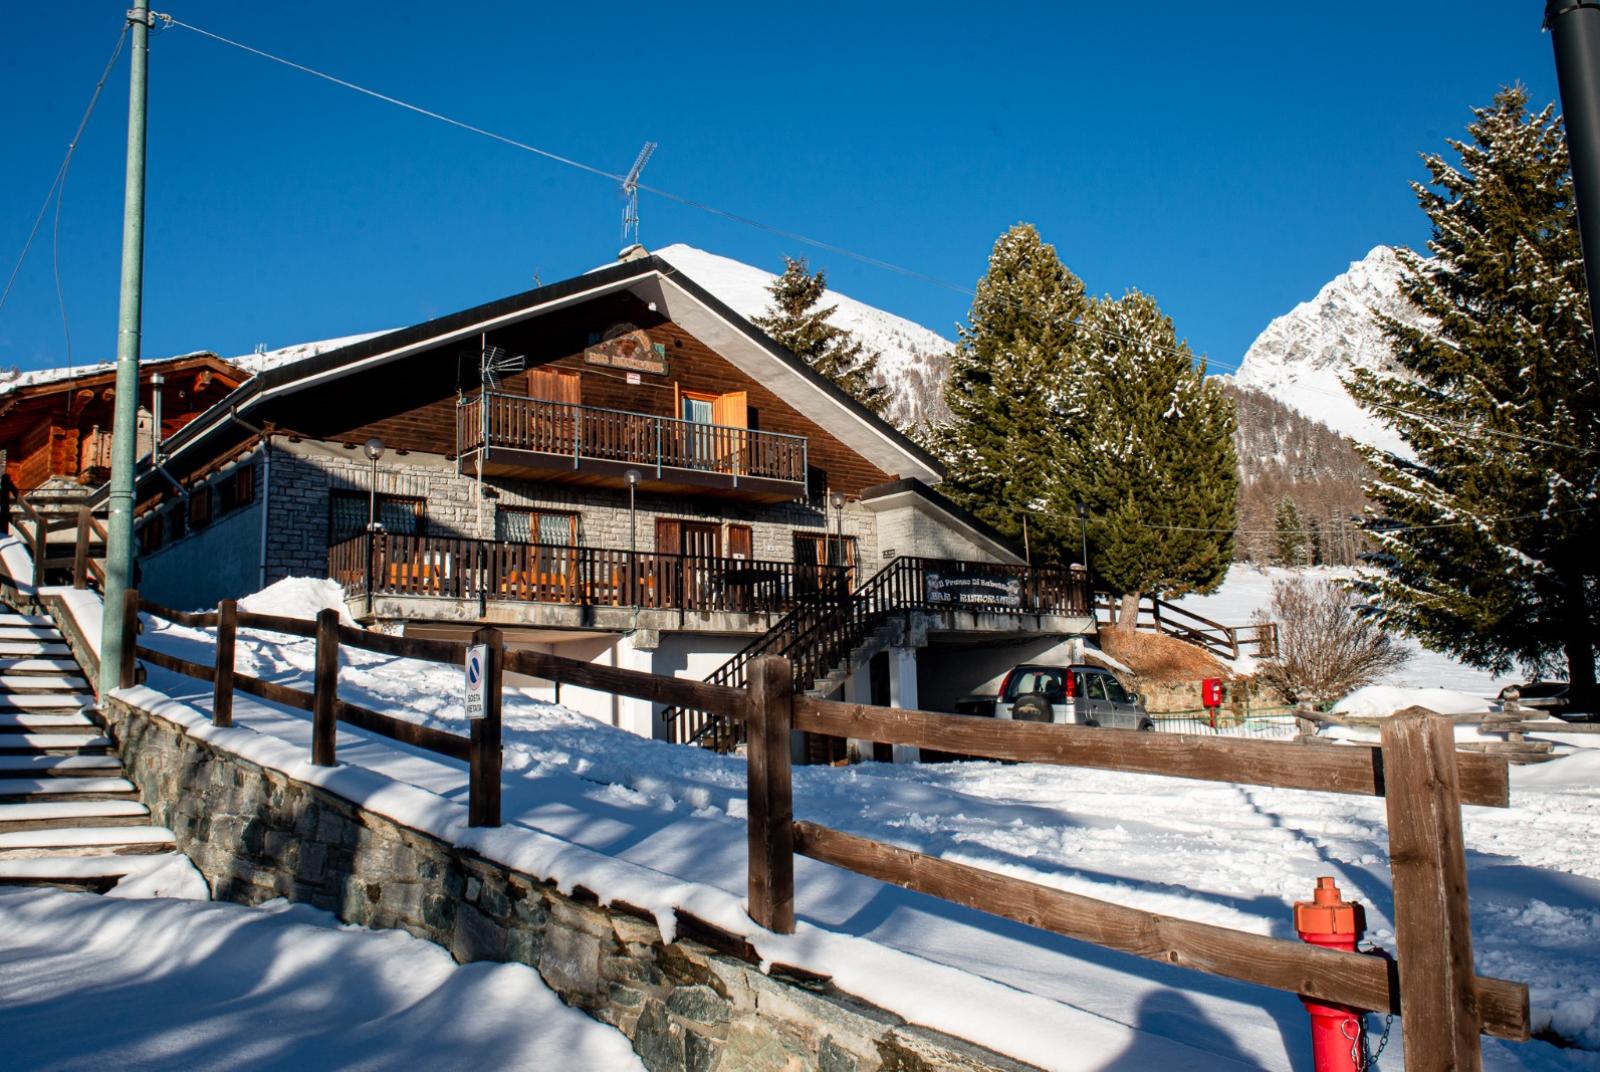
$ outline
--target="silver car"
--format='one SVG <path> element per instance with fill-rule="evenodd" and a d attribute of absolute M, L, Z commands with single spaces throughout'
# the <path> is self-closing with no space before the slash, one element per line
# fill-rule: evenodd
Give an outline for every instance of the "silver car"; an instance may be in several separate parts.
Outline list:
<path fill-rule="evenodd" d="M 1136 694 L 1129 694 L 1109 671 L 1092 665 L 1080 664 L 1063 667 L 1025 664 L 1013 668 L 1005 678 L 994 707 L 994 718 L 1143 730 L 1154 730 L 1154 725 Z"/>

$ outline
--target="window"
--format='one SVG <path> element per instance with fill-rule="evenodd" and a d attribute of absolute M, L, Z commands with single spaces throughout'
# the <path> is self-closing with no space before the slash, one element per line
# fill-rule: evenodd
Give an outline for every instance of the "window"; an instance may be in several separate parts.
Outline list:
<path fill-rule="evenodd" d="M 842 579 L 847 587 L 853 587 L 855 580 L 855 566 L 857 559 L 856 537 L 806 532 L 793 534 L 797 580 L 803 590 L 815 590 L 830 582 L 837 583 L 838 577 L 835 571 L 819 568 L 830 565 L 846 567 Z"/>
<path fill-rule="evenodd" d="M 1009 679 L 1003 699 L 1008 702 L 1014 701 L 1021 695 L 1033 693 L 1044 694 L 1052 703 L 1064 699 L 1065 695 L 1063 672 L 1059 669 L 1043 668 L 1032 668 L 1012 675 Z"/>
<path fill-rule="evenodd" d="M 753 559 L 753 531 L 751 526 L 739 524 L 729 524 L 727 531 L 727 544 L 729 557 L 736 559 Z"/>
<path fill-rule="evenodd" d="M 1125 704 L 1132 702 L 1130 697 L 1116 677 L 1107 675 L 1103 681 L 1108 699 L 1115 703 Z"/>
<path fill-rule="evenodd" d="M 172 506 L 163 520 L 167 527 L 167 537 L 169 541 L 174 541 L 185 535 L 187 514 L 180 506 Z"/>
<path fill-rule="evenodd" d="M 502 507 L 496 512 L 496 536 L 500 541 L 545 544 L 572 547 L 577 546 L 578 518 L 577 513 Z"/>
<path fill-rule="evenodd" d="M 147 518 L 137 531 L 140 553 L 149 554 L 160 548 L 164 541 L 164 530 L 161 518 L 153 516 Z"/>
<path fill-rule="evenodd" d="M 255 500 L 255 478 L 256 472 L 254 464 L 238 468 L 215 485 L 217 500 L 217 514 L 224 514 L 248 505 Z"/>
<path fill-rule="evenodd" d="M 1093 700 L 1107 700 L 1105 681 L 1104 675 L 1096 674 L 1087 674 L 1087 697 Z"/>
<path fill-rule="evenodd" d="M 330 544 L 340 543 L 366 531 L 369 519 L 369 495 L 355 491 L 334 491 L 330 497 Z M 423 499 L 379 494 L 376 498 L 377 519 L 390 535 L 423 535 L 425 528 L 425 504 Z"/>
<path fill-rule="evenodd" d="M 206 526 L 211 522 L 213 515 L 212 491 L 210 487 L 205 487 L 191 490 L 188 506 L 188 523 L 191 530 L 197 530 Z"/>

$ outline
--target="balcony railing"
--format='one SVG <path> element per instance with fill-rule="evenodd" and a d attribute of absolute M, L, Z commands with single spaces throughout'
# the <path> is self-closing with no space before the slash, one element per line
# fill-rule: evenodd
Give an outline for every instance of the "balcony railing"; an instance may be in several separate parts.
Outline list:
<path fill-rule="evenodd" d="M 668 479 L 670 470 L 726 475 L 736 482 L 742 477 L 781 481 L 803 485 L 806 479 L 808 444 L 806 437 L 721 425 L 707 424 L 631 412 L 489 392 L 463 398 L 457 409 L 457 438 L 459 453 L 500 448 L 571 459 L 572 468 L 581 468 L 584 461 L 611 462 L 647 469 L 656 479 Z"/>
<path fill-rule="evenodd" d="M 349 595 L 426 596 L 461 599 L 716 612 L 784 613 L 808 596 L 846 584 L 847 568 L 763 560 L 674 554 L 432 536 L 379 535 L 361 535 L 329 548 L 329 571 Z"/>

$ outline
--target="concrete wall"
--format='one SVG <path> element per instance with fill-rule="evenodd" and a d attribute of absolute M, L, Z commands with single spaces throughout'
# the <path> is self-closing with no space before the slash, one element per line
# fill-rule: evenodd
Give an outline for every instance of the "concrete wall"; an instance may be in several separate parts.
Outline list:
<path fill-rule="evenodd" d="M 459 961 L 512 961 L 532 966 L 562 1000 L 621 1030 L 651 1072 L 926 1072 L 937 1068 L 969 1072 L 1027 1072 L 1019 1063 L 903 1020 L 838 990 L 828 980 L 761 968 L 744 940 L 678 912 L 675 941 L 665 941 L 653 918 L 624 906 L 600 907 L 593 895 L 565 895 L 545 882 L 377 814 L 323 789 L 308 786 L 186 734 L 182 727 L 114 699 L 107 706 L 108 727 L 154 821 L 169 827 L 219 899 L 255 905 L 279 896 L 329 910 L 348 923 L 402 930 L 445 947 Z"/>
<path fill-rule="evenodd" d="M 263 504 L 261 452 L 255 451 L 196 486 L 205 487 L 225 478 L 243 466 L 255 466 L 257 486 L 254 502 L 216 517 L 210 524 L 163 544 L 154 553 L 138 555 L 139 587 L 143 597 L 177 609 L 212 608 L 222 599 L 237 597 L 260 589 Z M 157 512 L 147 524 L 165 525 L 172 511 L 188 511 L 187 503 L 179 498 Z M 326 563 L 316 575 L 326 573 Z"/>

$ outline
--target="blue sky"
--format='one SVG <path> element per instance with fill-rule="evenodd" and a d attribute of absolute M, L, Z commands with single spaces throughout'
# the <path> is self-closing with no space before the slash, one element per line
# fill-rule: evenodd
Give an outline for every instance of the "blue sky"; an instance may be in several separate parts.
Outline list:
<path fill-rule="evenodd" d="M 576 159 L 621 172 L 648 138 L 661 143 L 645 181 L 720 208 L 971 287 L 997 234 L 1019 219 L 1034 222 L 1094 292 L 1149 291 L 1218 370 L 1234 365 L 1261 328 L 1378 243 L 1421 245 L 1428 230 L 1406 184 L 1422 175 L 1417 153 L 1440 148 L 1503 83 L 1524 82 L 1538 105 L 1556 96 L 1541 3 L 1278 3 L 729 5 L 328 3 L 303 5 L 157 0 L 174 17 Z M 144 353 L 149 357 L 202 348 L 226 354 L 411 323 L 571 275 L 609 260 L 619 247 L 620 194 L 607 181 L 439 124 L 173 28 L 153 37 Z M 8 275 L 119 29 L 124 0 L 22 6 L 9 12 L 0 65 L 6 165 L 0 169 L 0 274 Z M 77 362 L 114 354 L 127 84 L 125 52 L 72 164 L 59 249 Z M 840 290 L 948 334 L 967 309 L 965 296 L 644 194 L 642 240 L 654 248 L 681 241 L 777 271 L 784 253 L 809 255 Z M 0 366 L 61 365 L 67 356 L 52 271 L 50 216 L 0 318 Z"/>

